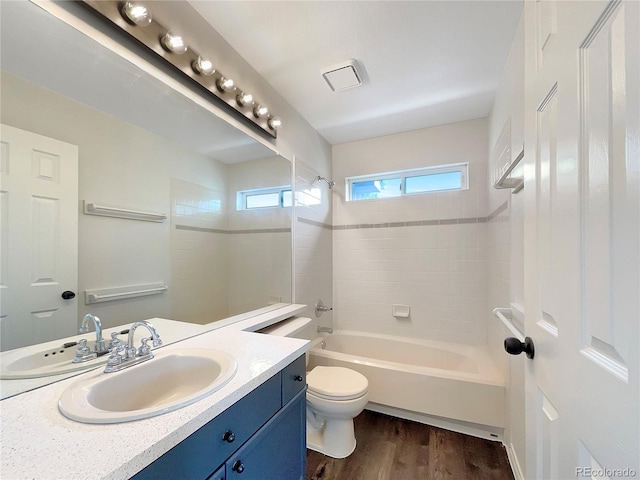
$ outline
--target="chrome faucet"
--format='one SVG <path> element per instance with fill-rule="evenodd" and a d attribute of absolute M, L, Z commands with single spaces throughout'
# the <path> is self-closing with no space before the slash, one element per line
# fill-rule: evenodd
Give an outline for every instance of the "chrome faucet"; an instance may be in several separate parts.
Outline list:
<path fill-rule="evenodd" d="M 129 329 L 127 343 L 126 347 L 118 342 L 114 342 L 114 346 L 111 350 L 104 372 L 107 373 L 115 372 L 153 358 L 153 354 L 151 351 L 151 347 L 147 344 L 150 339 L 154 348 L 162 345 L 162 341 L 154 326 L 150 323 L 146 321 L 138 321 L 133 323 Z M 151 334 L 151 338 L 145 338 L 141 339 L 141 346 L 136 349 L 133 344 L 134 342 L 134 333 L 139 326 L 145 326 Z"/>
<path fill-rule="evenodd" d="M 317 328 L 317 332 L 320 333 L 327 333 L 332 334 L 333 332 L 333 328 L 329 327 L 322 326 L 318 326 Z"/>
<path fill-rule="evenodd" d="M 83 318 L 81 325 L 79 329 L 79 333 L 88 333 L 89 329 L 88 320 L 91 320 L 93 322 L 96 334 L 96 339 L 93 351 L 96 353 L 106 352 L 107 350 L 104 339 L 102 335 L 102 327 L 100 319 L 96 316 L 88 312 Z"/>

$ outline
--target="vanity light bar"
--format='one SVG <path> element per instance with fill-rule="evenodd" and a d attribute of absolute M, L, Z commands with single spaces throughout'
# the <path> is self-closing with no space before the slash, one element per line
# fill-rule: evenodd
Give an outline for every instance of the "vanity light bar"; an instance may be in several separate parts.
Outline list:
<path fill-rule="evenodd" d="M 209 93 L 225 103 L 236 113 L 274 138 L 277 138 L 277 130 L 283 125 L 279 118 L 269 113 L 267 109 L 254 99 L 252 95 L 240 89 L 232 79 L 224 76 L 210 60 L 194 51 L 187 41 L 176 32 L 171 31 L 152 18 L 151 11 L 141 3 L 104 0 L 83 0 L 83 3 L 122 30 L 126 32 L 192 80 L 206 89 Z M 255 113 L 260 108 L 260 114 Z"/>

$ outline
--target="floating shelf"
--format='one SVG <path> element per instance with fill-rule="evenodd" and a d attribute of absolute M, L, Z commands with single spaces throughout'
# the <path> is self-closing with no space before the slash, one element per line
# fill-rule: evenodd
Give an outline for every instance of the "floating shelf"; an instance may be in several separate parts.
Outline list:
<path fill-rule="evenodd" d="M 120 300 L 160 294 L 166 292 L 169 287 L 163 283 L 148 284 L 128 286 L 109 288 L 105 289 L 85 290 L 85 305 Z"/>
<path fill-rule="evenodd" d="M 494 184 L 494 188 L 499 189 L 513 189 L 513 194 L 516 194 L 524 188 L 524 180 L 522 170 L 519 166 L 524 156 L 524 147 L 518 155 L 501 176 Z"/>
<path fill-rule="evenodd" d="M 167 215 L 160 213 L 141 211 L 134 210 L 95 204 L 84 201 L 84 213 L 90 215 L 104 216 L 152 222 L 162 222 L 167 219 Z"/>

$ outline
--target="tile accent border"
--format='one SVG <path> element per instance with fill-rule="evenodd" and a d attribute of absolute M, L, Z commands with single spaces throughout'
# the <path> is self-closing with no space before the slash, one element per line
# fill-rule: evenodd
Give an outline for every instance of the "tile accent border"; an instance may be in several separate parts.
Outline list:
<path fill-rule="evenodd" d="M 268 233 L 290 233 L 292 228 L 257 229 L 235 230 L 229 230 L 199 227 L 183 225 L 176 225 L 175 228 L 177 230 L 183 230 L 201 232 L 208 233 L 231 234 L 245 234 Z"/>
<path fill-rule="evenodd" d="M 487 223 L 487 217 L 471 217 L 469 218 L 456 218 L 436 220 L 422 220 L 402 222 L 394 222 L 374 224 L 361 224 L 339 225 L 333 226 L 333 230 L 346 230 L 357 229 L 380 228 L 408 227 L 417 226 L 455 225 L 456 224 L 464 224 Z"/>

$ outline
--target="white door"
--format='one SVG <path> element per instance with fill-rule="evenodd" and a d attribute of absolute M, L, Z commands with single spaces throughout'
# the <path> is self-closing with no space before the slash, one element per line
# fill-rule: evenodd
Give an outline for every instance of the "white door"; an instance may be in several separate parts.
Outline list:
<path fill-rule="evenodd" d="M 639 185 L 640 181 L 640 3 L 636 1 L 591 1 L 575 2 L 525 1 L 526 70 L 525 235 L 525 332 L 535 341 L 535 358 L 527 362 L 526 381 L 527 479 L 621 478 L 640 478 L 640 327 L 639 301 L 640 291 Z"/>
<path fill-rule="evenodd" d="M 0 280 L 0 306 L 1 350 L 5 350 L 72 335 L 77 332 L 77 297 L 70 299 L 61 298 L 64 291 L 77 293 L 78 201 L 78 147 L 6 125 L 0 125 L 1 178 L 0 191 L 0 219 L 1 223 L 0 254 L 1 273 Z"/>

